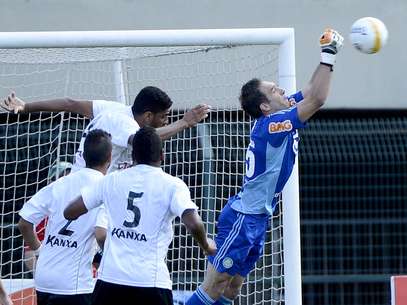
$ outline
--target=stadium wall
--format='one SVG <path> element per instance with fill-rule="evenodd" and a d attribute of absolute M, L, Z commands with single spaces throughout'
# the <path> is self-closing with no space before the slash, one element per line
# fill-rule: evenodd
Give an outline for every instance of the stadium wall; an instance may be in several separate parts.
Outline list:
<path fill-rule="evenodd" d="M 344 34 L 347 44 L 338 60 L 332 91 L 326 108 L 406 108 L 407 103 L 402 99 L 404 84 L 403 70 L 396 67 L 407 67 L 407 53 L 403 51 L 407 42 L 407 37 L 403 33 L 407 8 L 407 1 L 403 0 L 384 1 L 380 0 L 361 0 L 357 1 L 347 0 L 268 0 L 248 1 L 242 0 L 206 1 L 122 0 L 109 1 L 91 0 L 15 0 L 11 1 L 0 0 L 0 31 L 43 31 L 88 30 L 153 29 L 232 28 L 257 27 L 292 27 L 296 29 L 297 85 L 300 89 L 308 80 L 318 60 L 318 50 L 317 37 L 325 26 L 332 26 Z M 364 16 L 374 16 L 385 22 L 390 33 L 388 45 L 377 55 L 362 55 L 352 48 L 347 38 L 352 21 Z"/>

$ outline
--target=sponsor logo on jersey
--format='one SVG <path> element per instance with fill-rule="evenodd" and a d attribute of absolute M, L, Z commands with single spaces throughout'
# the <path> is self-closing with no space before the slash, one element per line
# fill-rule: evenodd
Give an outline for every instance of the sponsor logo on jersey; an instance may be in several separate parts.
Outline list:
<path fill-rule="evenodd" d="M 269 123 L 269 132 L 270 134 L 275 133 L 284 132 L 292 130 L 293 128 L 292 124 L 290 120 L 286 120 L 282 122 L 273 122 Z"/>
<path fill-rule="evenodd" d="M 115 236 L 120 239 L 120 238 L 136 240 L 137 241 L 142 241 L 147 242 L 147 240 L 145 234 L 141 233 L 138 233 L 134 231 L 126 231 L 122 229 L 118 228 L 113 228 L 112 232 L 112 236 Z"/>
<path fill-rule="evenodd" d="M 231 268 L 232 267 L 234 262 L 233 261 L 230 257 L 225 257 L 222 262 L 223 267 L 227 269 Z"/>
<path fill-rule="evenodd" d="M 76 241 L 62 239 L 52 235 L 48 235 L 46 243 L 46 245 L 50 245 L 52 247 L 56 246 L 70 248 L 77 248 L 78 246 Z"/>

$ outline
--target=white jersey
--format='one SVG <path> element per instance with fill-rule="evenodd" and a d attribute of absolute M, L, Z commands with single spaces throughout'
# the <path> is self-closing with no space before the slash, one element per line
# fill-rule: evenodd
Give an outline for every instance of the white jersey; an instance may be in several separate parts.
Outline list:
<path fill-rule="evenodd" d="M 131 117 L 133 117 L 131 106 L 124 105 L 124 104 L 113 101 L 101 100 L 93 100 L 92 103 L 92 109 L 93 117 L 97 116 L 101 113 L 106 111 L 118 113 L 119 112 L 126 114 L 127 114 Z"/>
<path fill-rule="evenodd" d="M 138 131 L 140 127 L 134 119 L 130 106 L 126 106 L 120 103 L 98 100 L 92 102 L 93 108 L 93 118 L 84 130 L 79 146 L 75 155 L 75 160 L 73 168 L 73 171 L 85 167 L 85 161 L 83 157 L 84 144 L 87 133 L 94 129 L 101 129 L 111 134 L 112 138 L 112 162 L 108 170 L 108 173 L 112 172 L 118 169 L 125 168 L 132 164 L 131 153 L 131 145 L 128 144 L 128 140 L 130 136 Z"/>
<path fill-rule="evenodd" d="M 188 209 L 198 209 L 191 199 L 189 189 L 182 180 L 165 173 L 161 168 L 141 164 L 124 170 L 110 174 L 94 185 L 82 190 L 82 196 L 88 211 L 104 203 L 108 219 L 108 228 L 103 257 L 98 272 L 98 278 L 104 281 L 121 285 L 141 287 L 154 287 L 168 289 L 172 289 L 172 284 L 167 266 L 165 261 L 170 243 L 173 237 L 172 221 L 177 216 L 181 217 L 184 211 Z"/>
<path fill-rule="evenodd" d="M 85 185 L 90 185 L 100 180 L 104 175 L 100 172 L 89 168 L 85 168 L 61 178 L 43 188 L 32 197 L 23 207 L 19 214 L 22 218 L 31 223 L 36 224 L 46 217 L 48 218 L 45 234 L 36 267 L 35 278 L 35 285 L 37 290 L 48 293 L 70 295 L 88 293 L 92 293 L 94 286 L 91 266 L 94 252 L 95 233 L 95 227 L 107 228 L 107 218 L 103 207 L 95 209 L 73 221 L 66 220 L 63 215 L 64 208 L 75 198 L 80 195 L 80 189 Z"/>

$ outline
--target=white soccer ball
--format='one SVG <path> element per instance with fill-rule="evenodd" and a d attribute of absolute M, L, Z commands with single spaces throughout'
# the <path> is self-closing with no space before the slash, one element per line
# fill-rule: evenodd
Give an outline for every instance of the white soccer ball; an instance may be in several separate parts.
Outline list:
<path fill-rule="evenodd" d="M 354 22 L 351 28 L 350 39 L 353 46 L 358 50 L 363 53 L 370 54 L 379 52 L 384 45 L 386 44 L 388 36 L 388 32 L 386 27 L 384 23 L 377 18 L 369 17 L 364 17 Z"/>

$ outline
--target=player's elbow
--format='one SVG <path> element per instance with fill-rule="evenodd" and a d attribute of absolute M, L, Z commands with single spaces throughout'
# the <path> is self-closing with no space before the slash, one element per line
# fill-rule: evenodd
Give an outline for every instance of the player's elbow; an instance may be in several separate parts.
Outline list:
<path fill-rule="evenodd" d="M 82 215 L 88 212 L 88 211 L 85 205 L 81 196 L 79 196 L 70 203 L 64 210 L 63 214 L 66 220 L 75 220 Z"/>
<path fill-rule="evenodd" d="M 69 207 L 65 208 L 63 214 L 65 219 L 70 220 L 75 220 L 80 216 L 76 215 L 76 214 L 74 210 L 71 206 L 67 206 Z"/>
<path fill-rule="evenodd" d="M 75 100 L 71 98 L 67 97 L 62 100 L 64 101 L 63 106 L 64 110 L 68 112 L 75 113 L 79 114 L 88 118 L 92 118 L 93 113 L 92 112 L 92 102 L 89 101 Z"/>

